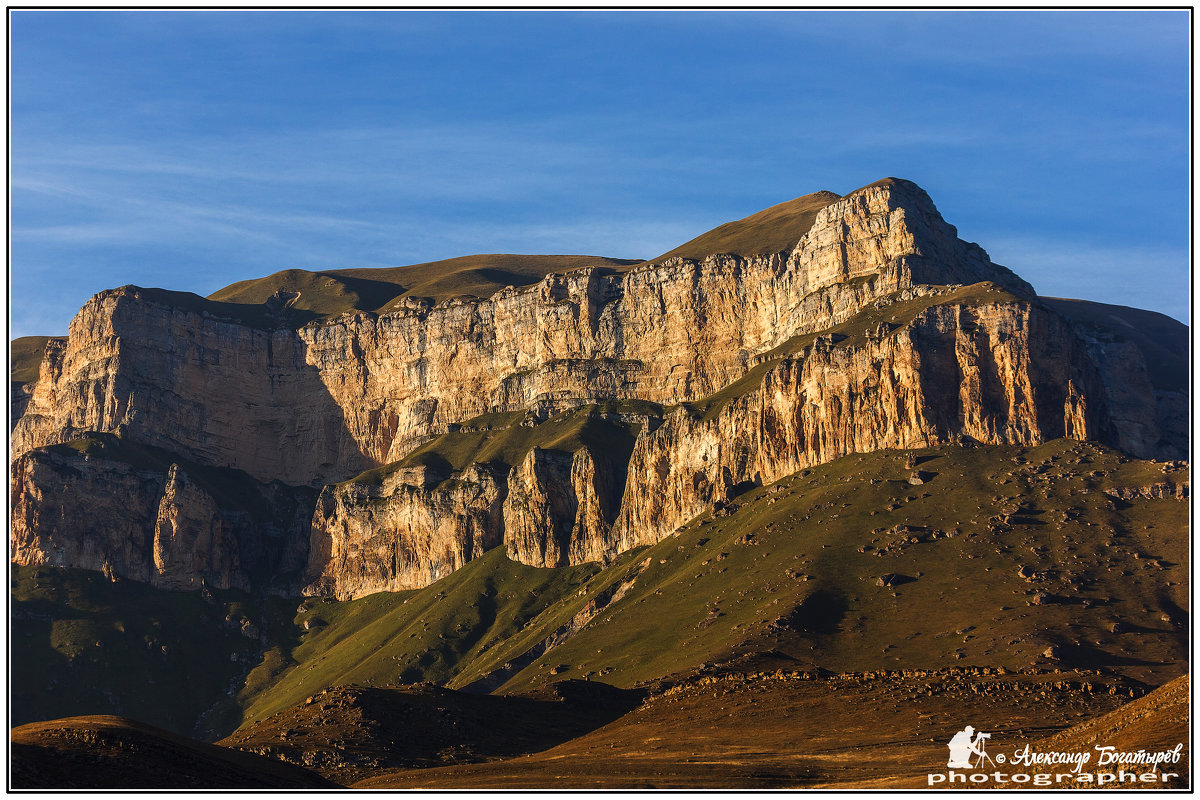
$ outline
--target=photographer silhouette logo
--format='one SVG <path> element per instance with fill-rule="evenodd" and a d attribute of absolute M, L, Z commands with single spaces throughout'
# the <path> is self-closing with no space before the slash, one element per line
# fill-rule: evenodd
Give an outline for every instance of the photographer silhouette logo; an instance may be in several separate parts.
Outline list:
<path fill-rule="evenodd" d="M 982 732 L 976 733 L 972 726 L 967 725 L 964 729 L 956 733 L 948 743 L 949 755 L 948 768 L 955 769 L 972 769 L 982 766 L 985 760 L 994 764 L 986 752 L 985 745 L 991 734 Z"/>
<path fill-rule="evenodd" d="M 1165 788 L 1174 788 L 1183 772 L 1168 772 L 1165 767 L 1184 763 L 1182 742 L 1167 750 L 1119 750 L 1115 745 L 1095 744 L 1092 750 L 1074 751 L 1037 750 L 1029 743 L 1020 744 L 1008 752 L 996 751 L 994 757 L 987 752 L 986 746 L 992 737 L 992 733 L 978 732 L 968 724 L 947 742 L 949 757 L 946 773 L 927 773 L 927 786 L 986 785 L 1011 788 L 1023 784 L 1039 787 L 1076 788 L 1102 788 L 1110 785 L 1149 788 L 1156 783 Z"/>

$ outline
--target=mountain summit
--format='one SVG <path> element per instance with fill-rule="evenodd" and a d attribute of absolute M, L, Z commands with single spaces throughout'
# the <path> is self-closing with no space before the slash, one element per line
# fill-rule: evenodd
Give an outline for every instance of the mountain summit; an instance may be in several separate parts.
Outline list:
<path fill-rule="evenodd" d="M 233 285 L 209 297 L 129 286 L 96 294 L 74 318 L 67 338 L 45 341 L 37 378 L 18 386 L 26 405 L 12 432 L 13 560 L 99 570 L 168 588 L 261 587 L 347 597 L 429 585 L 497 546 L 519 563 L 551 567 L 597 562 L 657 541 L 744 490 L 851 453 L 965 442 L 1032 446 L 1060 437 L 1095 440 L 1141 458 L 1180 458 L 1186 453 L 1186 383 L 1180 379 L 1182 330 L 1165 326 L 1157 351 L 1097 305 L 1043 301 L 1025 281 L 955 234 L 923 189 L 891 177 L 840 197 L 828 191 L 809 194 L 715 229 L 647 263 L 580 256 L 478 256 L 387 270 L 290 271 Z"/>
<path fill-rule="evenodd" d="M 209 297 L 131 285 L 99 293 L 78 312 L 66 336 L 13 342 L 11 466 L 13 773 L 21 787 L 358 786 L 369 788 L 927 786 L 945 773 L 946 745 L 968 721 L 1011 753 L 1039 738 L 1152 747 L 1176 759 L 1149 779 L 1185 786 L 1186 683 L 1149 691 L 1187 671 L 1188 626 L 1188 332 L 1161 314 L 1083 301 L 1046 298 L 947 223 L 918 185 L 891 177 L 844 195 L 813 193 L 716 228 L 648 262 L 585 256 L 482 255 L 384 270 L 284 271 L 227 287 Z"/>

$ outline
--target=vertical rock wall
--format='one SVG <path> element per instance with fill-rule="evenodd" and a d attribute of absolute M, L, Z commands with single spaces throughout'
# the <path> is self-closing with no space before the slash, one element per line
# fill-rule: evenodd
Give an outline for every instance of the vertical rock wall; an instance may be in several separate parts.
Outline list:
<path fill-rule="evenodd" d="M 668 535 L 680 525 L 743 489 L 849 453 L 971 439 L 986 444 L 1035 444 L 1057 436 L 1097 439 L 1141 458 L 1187 455 L 1187 394 L 1147 352 L 1153 341 L 1114 338 L 1066 318 L 976 245 L 961 241 L 918 186 L 888 179 L 831 202 L 790 252 L 747 258 L 718 254 L 699 261 L 675 258 L 621 272 L 587 267 L 481 299 L 433 303 L 413 298 L 386 314 L 352 312 L 295 330 L 259 328 L 224 317 L 230 308 L 180 293 L 124 287 L 94 296 L 72 321 L 68 339 L 47 347 L 38 380 L 14 396 L 11 541 L 14 561 L 99 569 L 173 588 L 269 585 L 345 597 L 428 585 L 500 543 L 518 561 L 546 568 L 602 559 Z M 634 444 L 592 433 L 586 442 L 528 447 L 510 460 L 448 468 L 398 467 L 414 449 L 468 419 L 488 412 L 529 412 L 521 425 L 551 424 L 572 407 L 617 400 L 659 404 L 663 422 L 645 420 Z M 97 434 L 169 455 L 149 466 L 106 455 L 84 455 L 56 445 Z M 226 496 L 198 476 L 214 468 L 234 471 L 258 499 Z"/>

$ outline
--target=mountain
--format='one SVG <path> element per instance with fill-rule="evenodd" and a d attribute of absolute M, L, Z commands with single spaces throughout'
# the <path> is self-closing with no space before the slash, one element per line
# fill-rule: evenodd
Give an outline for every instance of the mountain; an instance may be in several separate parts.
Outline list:
<path fill-rule="evenodd" d="M 325 320 L 349 311 L 382 312 L 404 307 L 406 298 L 441 301 L 486 298 L 507 287 L 525 287 L 541 281 L 549 274 L 567 272 L 586 267 L 621 270 L 639 262 L 593 256 L 572 256 L 491 254 L 468 256 L 395 268 L 350 269 L 313 272 L 295 269 L 281 271 L 265 278 L 239 282 L 215 292 L 204 301 L 194 301 L 199 308 L 221 309 L 244 320 L 272 326 L 284 323 L 298 327 L 308 322 Z"/>
<path fill-rule="evenodd" d="M 922 190 L 891 178 L 839 198 L 819 192 L 694 239 L 684 251 L 724 250 L 754 238 L 792 249 L 768 254 L 668 257 L 641 265 L 585 264 L 575 257 L 485 257 L 389 270 L 378 279 L 365 272 L 285 273 L 230 287 L 207 298 L 129 286 L 99 294 L 79 312 L 66 339 L 47 347 L 24 413 L 13 430 L 14 561 L 99 569 L 164 586 L 262 587 L 284 573 L 299 575 L 280 589 L 349 597 L 428 585 L 497 545 L 525 564 L 550 567 L 604 559 L 657 540 L 738 491 L 850 453 L 961 441 L 1031 445 L 1062 436 L 1100 441 L 1139 457 L 1177 458 L 1186 455 L 1186 394 L 1176 342 L 1107 332 L 1121 324 L 1108 315 L 1039 300 L 1027 284 L 954 235 Z M 521 282 L 483 298 L 417 296 L 404 286 L 463 288 L 498 272 Z M 290 308 L 318 316 L 298 328 L 279 322 Z M 321 490 L 314 507 L 303 487 Z M 213 488 L 238 485 L 237 498 Z M 118 522 L 106 502 L 126 510 Z"/>
<path fill-rule="evenodd" d="M 679 752 L 655 753 L 623 783 L 598 774 L 618 729 L 650 736 L 646 714 L 664 714 L 663 729 L 753 727 L 756 692 L 814 722 L 833 698 L 859 698 L 868 719 L 921 739 L 953 735 L 963 696 L 998 692 L 985 724 L 1050 735 L 1188 671 L 1188 328 L 1158 313 L 1047 297 L 958 235 L 916 184 L 891 177 L 847 194 L 809 194 L 719 227 L 647 262 L 584 256 L 485 255 L 382 270 L 284 271 L 201 296 L 130 285 L 95 295 L 61 336 L 13 342 L 10 525 L 16 722 L 112 713 L 310 767 L 333 782 L 385 786 L 515 785 L 507 770 L 470 763 L 542 753 L 547 771 L 561 753 L 604 787 L 648 784 L 737 786 L 738 767 L 722 762 L 695 783 L 662 765 Z M 787 765 L 769 757 L 748 786 L 847 785 L 818 761 Z M 895 765 L 935 763 L 927 751 L 854 773 L 863 785 L 894 785 Z M 438 721 L 422 739 L 405 733 L 404 721 L 435 706 Z M 529 737 L 484 735 L 522 718 L 547 729 Z M 726 721 L 703 706 L 728 695 L 739 710 Z M 937 722 L 933 730 L 904 716 L 902 697 Z M 862 729 L 846 723 L 841 743 Z"/>
<path fill-rule="evenodd" d="M 744 257 L 763 256 L 791 252 L 814 225 L 818 212 L 840 199 L 839 195 L 828 191 L 821 191 L 778 204 L 743 219 L 726 223 L 667 252 L 652 261 L 661 262 L 673 257 L 700 260 L 719 254 L 731 254 Z"/>

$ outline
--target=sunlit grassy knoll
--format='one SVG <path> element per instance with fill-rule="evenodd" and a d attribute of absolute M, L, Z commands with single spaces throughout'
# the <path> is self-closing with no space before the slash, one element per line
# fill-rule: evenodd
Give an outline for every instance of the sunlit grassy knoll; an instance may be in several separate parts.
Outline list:
<path fill-rule="evenodd" d="M 14 339 L 10 342 L 10 383 L 19 385 L 37 380 L 39 376 L 40 367 L 47 344 L 54 337 L 44 336 L 27 336 Z"/>

